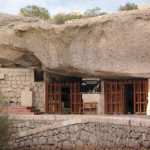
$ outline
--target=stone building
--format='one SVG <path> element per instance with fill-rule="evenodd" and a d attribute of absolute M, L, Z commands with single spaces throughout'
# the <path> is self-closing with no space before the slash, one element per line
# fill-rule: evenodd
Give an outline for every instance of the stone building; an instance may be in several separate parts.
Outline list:
<path fill-rule="evenodd" d="M 22 107 L 34 107 L 44 113 L 57 114 L 78 114 L 83 102 L 97 102 L 96 110 L 97 109 L 96 115 L 97 114 L 146 114 L 147 109 L 148 87 L 148 79 L 142 79 L 120 80 L 101 80 L 98 78 L 74 78 L 55 76 L 55 77 L 43 71 L 34 69 L 18 68 L 0 68 L 0 86 L 1 98 L 8 104 L 9 108 L 14 107 L 17 111 L 17 108 Z M 93 87 L 86 87 L 85 91 L 82 91 L 82 86 L 83 82 L 87 86 L 91 86 Z M 99 91 L 92 91 L 98 85 L 99 87 Z M 91 84 L 88 85 L 88 82 L 95 82 Z M 27 113 L 21 113 L 24 114 L 29 114 Z"/>

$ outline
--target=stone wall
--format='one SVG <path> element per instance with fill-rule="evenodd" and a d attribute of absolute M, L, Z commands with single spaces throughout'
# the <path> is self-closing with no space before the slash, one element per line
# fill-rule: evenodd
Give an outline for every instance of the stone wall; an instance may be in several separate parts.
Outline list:
<path fill-rule="evenodd" d="M 97 102 L 97 114 L 104 114 L 104 104 L 105 106 L 104 101 L 104 82 L 105 81 L 101 80 L 101 93 L 99 94 L 82 94 L 82 98 L 84 102 Z"/>
<path fill-rule="evenodd" d="M 147 111 L 147 115 L 150 115 L 150 79 L 148 79 L 148 98 Z"/>
<path fill-rule="evenodd" d="M 137 116 L 133 117 L 127 117 L 123 116 L 119 117 L 105 116 L 95 116 L 89 117 L 83 116 L 82 118 L 78 117 L 78 118 L 73 119 L 44 126 L 31 130 L 20 132 L 17 138 L 12 142 L 10 144 L 11 149 L 42 149 L 40 148 L 49 149 L 67 149 L 69 150 L 74 149 L 78 150 L 83 149 L 101 149 L 105 148 L 116 149 L 120 150 L 121 149 L 139 149 L 150 148 L 150 122 L 149 118 L 145 119 L 141 117 L 138 118 Z"/>
<path fill-rule="evenodd" d="M 34 70 L 30 69 L 26 69 L 8 68 L 0 68 L 0 74 L 3 74 L 4 72 L 4 79 L 0 79 L 0 91 L 2 99 L 6 101 L 9 107 L 10 106 L 21 106 L 21 92 L 25 90 L 25 88 L 30 88 L 33 93 L 33 106 L 34 106 L 42 111 L 45 111 L 45 83 L 43 82 L 34 82 Z"/>
<path fill-rule="evenodd" d="M 18 130 L 19 132 L 26 131 L 31 129 L 35 129 L 40 127 L 54 123 L 54 121 L 50 121 L 44 120 L 45 121 L 41 120 L 18 120 L 20 121 L 16 121 L 15 126 Z"/>

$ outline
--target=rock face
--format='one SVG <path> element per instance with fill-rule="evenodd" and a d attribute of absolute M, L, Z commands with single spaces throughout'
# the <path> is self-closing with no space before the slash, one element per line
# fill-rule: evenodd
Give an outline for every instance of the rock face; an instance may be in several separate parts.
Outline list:
<path fill-rule="evenodd" d="M 4 14 L 0 14 L 0 64 L 13 63 L 21 64 L 28 67 L 33 66 L 41 67 L 49 72 L 60 75 L 69 76 L 88 77 L 113 78 L 139 77 L 150 78 L 150 8 L 145 10 L 137 10 L 125 12 L 121 12 L 88 19 L 77 20 L 63 25 L 56 25 L 45 21 L 17 16 L 13 16 Z"/>

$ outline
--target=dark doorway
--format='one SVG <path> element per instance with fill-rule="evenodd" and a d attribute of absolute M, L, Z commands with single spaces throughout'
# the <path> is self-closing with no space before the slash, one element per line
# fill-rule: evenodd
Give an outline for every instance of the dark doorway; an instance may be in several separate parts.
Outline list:
<path fill-rule="evenodd" d="M 62 114 L 70 114 L 71 112 L 70 97 L 70 86 L 62 86 L 61 91 L 61 110 Z"/>
<path fill-rule="evenodd" d="M 128 114 L 134 114 L 134 88 L 133 84 L 125 84 L 124 87 L 124 96 L 125 100 L 124 98 L 125 104 L 125 113 Z"/>

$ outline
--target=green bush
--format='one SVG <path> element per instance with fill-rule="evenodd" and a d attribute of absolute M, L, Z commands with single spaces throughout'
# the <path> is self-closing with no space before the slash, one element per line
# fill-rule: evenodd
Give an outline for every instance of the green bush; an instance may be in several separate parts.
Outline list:
<path fill-rule="evenodd" d="M 17 130 L 14 125 L 15 124 L 15 120 L 14 119 L 10 119 L 10 117 L 6 112 L 2 111 L 2 107 L 4 107 L 4 106 L 0 100 L 1 104 L 0 102 L 0 150 L 5 148 L 5 146 L 7 146 L 9 142 L 13 140 L 17 132 Z"/>
<path fill-rule="evenodd" d="M 127 2 L 125 6 L 120 6 L 119 10 L 122 11 L 133 10 L 138 9 L 138 6 L 134 3 L 132 3 L 128 2 L 128 4 Z"/>
<path fill-rule="evenodd" d="M 72 21 L 70 20 L 80 19 L 83 17 L 79 15 L 72 15 L 68 13 L 69 14 L 59 14 L 61 13 L 57 14 L 56 17 L 55 15 L 53 19 L 56 24 L 63 24 L 67 21 L 69 20 Z"/>

